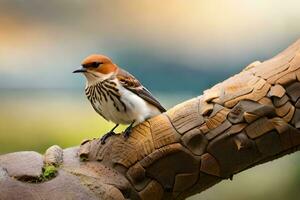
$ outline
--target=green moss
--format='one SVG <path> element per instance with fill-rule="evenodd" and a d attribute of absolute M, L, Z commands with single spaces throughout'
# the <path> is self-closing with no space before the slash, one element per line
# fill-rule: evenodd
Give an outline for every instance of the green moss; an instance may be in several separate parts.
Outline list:
<path fill-rule="evenodd" d="M 47 180 L 48 180 L 56 176 L 57 172 L 57 168 L 55 166 L 51 165 L 46 165 L 43 167 L 43 171 L 42 178 L 44 181 Z"/>
<path fill-rule="evenodd" d="M 42 169 L 42 175 L 41 175 L 37 177 L 26 176 L 16 177 L 19 181 L 31 183 L 39 183 L 47 181 L 55 177 L 56 177 L 57 173 L 58 172 L 56 167 L 53 165 L 45 165 Z"/>

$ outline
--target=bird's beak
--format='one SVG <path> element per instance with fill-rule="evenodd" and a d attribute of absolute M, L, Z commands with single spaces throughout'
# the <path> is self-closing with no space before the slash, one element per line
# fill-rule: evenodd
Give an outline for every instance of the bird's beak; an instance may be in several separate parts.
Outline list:
<path fill-rule="evenodd" d="M 78 69 L 72 72 L 75 73 L 82 73 L 87 72 L 87 69 L 85 68 L 82 68 Z"/>

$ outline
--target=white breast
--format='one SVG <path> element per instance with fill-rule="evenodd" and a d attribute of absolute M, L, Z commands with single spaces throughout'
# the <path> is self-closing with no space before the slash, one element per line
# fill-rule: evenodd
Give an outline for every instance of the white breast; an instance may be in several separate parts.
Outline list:
<path fill-rule="evenodd" d="M 114 82 L 117 83 L 117 87 L 121 96 L 121 101 L 125 104 L 126 110 L 123 109 L 124 106 L 117 100 L 113 101 L 109 98 L 107 98 L 107 101 L 102 100 L 100 103 L 94 104 L 105 118 L 117 124 L 129 124 L 135 121 L 135 125 L 139 123 L 150 117 L 160 114 L 160 111 L 154 106 L 150 104 L 144 100 L 134 93 L 126 89 L 116 81 Z M 120 109 L 118 111 L 115 106 L 114 101 Z"/>
<path fill-rule="evenodd" d="M 154 106 L 150 104 L 146 101 L 134 93 L 128 90 L 121 86 L 120 85 L 120 89 L 121 97 L 122 101 L 124 102 L 128 109 L 128 114 L 129 118 L 133 119 L 135 122 L 137 124 L 145 120 L 146 119 L 156 115 L 160 114 L 160 111 Z"/>

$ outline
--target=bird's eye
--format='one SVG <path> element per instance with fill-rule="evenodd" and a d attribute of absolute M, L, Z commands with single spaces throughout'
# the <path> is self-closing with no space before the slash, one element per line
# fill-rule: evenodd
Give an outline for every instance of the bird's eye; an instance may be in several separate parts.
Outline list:
<path fill-rule="evenodd" d="M 91 67 L 96 68 L 102 63 L 97 62 L 93 62 L 92 64 L 91 62 Z"/>

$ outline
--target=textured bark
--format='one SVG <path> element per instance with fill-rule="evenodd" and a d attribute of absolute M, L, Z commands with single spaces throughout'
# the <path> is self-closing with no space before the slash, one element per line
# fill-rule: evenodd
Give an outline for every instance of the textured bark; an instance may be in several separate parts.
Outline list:
<path fill-rule="evenodd" d="M 130 138 L 125 140 L 121 134 L 109 138 L 105 145 L 101 145 L 98 139 L 84 141 L 81 146 L 63 150 L 56 146 L 49 148 L 44 157 L 34 152 L 18 152 L 0 156 L 0 199 L 129 199 L 182 199 L 205 190 L 221 181 L 232 177 L 233 175 L 249 168 L 299 150 L 300 142 L 300 77 L 300 40 L 273 58 L 262 63 L 257 61 L 246 67 L 243 71 L 208 90 L 204 91 L 203 95 L 180 104 L 160 115 L 148 120 L 134 128 Z M 58 170 L 57 176 L 49 180 L 41 179 L 43 161 L 48 165 L 57 166 Z"/>

